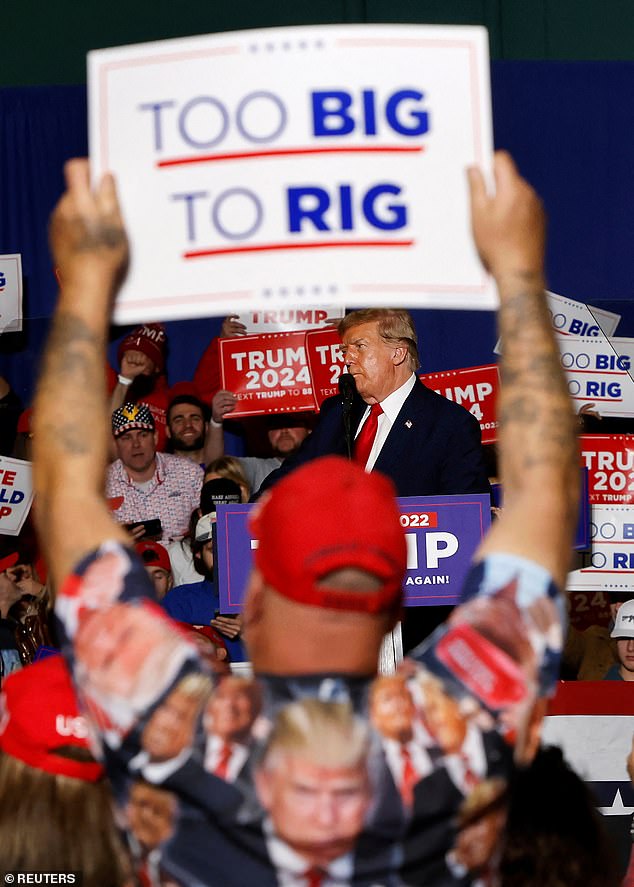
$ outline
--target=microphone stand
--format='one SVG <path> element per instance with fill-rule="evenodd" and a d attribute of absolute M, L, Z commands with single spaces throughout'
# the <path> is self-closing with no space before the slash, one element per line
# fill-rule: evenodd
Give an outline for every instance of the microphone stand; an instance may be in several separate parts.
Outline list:
<path fill-rule="evenodd" d="M 352 442 L 351 419 L 351 412 L 356 388 L 353 375 L 346 373 L 342 373 L 339 378 L 339 388 L 342 398 L 344 434 L 346 442 L 348 459 L 352 461 Z"/>

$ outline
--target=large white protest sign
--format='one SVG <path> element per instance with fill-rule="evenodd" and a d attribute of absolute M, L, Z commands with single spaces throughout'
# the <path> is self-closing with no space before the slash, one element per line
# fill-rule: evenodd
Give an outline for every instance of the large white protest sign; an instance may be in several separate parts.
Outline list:
<path fill-rule="evenodd" d="M 116 174 L 132 244 L 130 272 L 116 308 L 117 323 L 239 312 L 255 309 L 332 303 L 492 308 L 497 300 L 489 277 L 483 271 L 472 243 L 465 167 L 476 163 L 490 173 L 492 150 L 488 45 L 486 30 L 480 27 L 338 25 L 236 32 L 95 51 L 89 54 L 90 152 L 94 177 L 109 169 Z"/>
<path fill-rule="evenodd" d="M 21 258 L 20 254 L 8 254 L 0 256 L 0 333 L 22 331 L 22 277 Z"/>
<path fill-rule="evenodd" d="M 18 535 L 29 512 L 33 499 L 31 462 L 0 456 L 0 535 L 7 535 L 14 536 Z"/>
<path fill-rule="evenodd" d="M 604 416 L 634 417 L 634 381 L 630 374 L 631 365 L 628 355 L 619 355 L 606 337 L 582 338 L 570 335 L 558 338 L 562 366 L 566 374 L 569 392 L 575 406 L 578 411 L 585 407 Z"/>

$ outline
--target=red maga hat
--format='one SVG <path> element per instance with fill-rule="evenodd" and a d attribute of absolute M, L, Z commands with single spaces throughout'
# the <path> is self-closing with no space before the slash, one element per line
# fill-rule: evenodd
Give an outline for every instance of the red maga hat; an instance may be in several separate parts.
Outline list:
<path fill-rule="evenodd" d="M 149 323 L 138 327 L 125 337 L 118 346 L 118 360 L 120 365 L 125 352 L 129 350 L 140 351 L 153 361 L 157 372 L 162 373 L 164 368 L 167 339 L 165 328 L 161 323 Z"/>
<path fill-rule="evenodd" d="M 105 774 L 102 765 L 93 759 L 82 761 L 64 755 L 64 748 L 73 747 L 89 751 L 87 723 L 78 710 L 74 689 L 66 665 L 60 654 L 42 660 L 8 676 L 2 686 L 0 721 L 0 750 L 34 768 L 55 774 L 92 782 L 99 780 Z"/>
<path fill-rule="evenodd" d="M 254 563 L 268 584 L 280 594 L 297 602 L 332 609 L 377 613 L 392 609 L 401 601 L 401 585 L 406 566 L 406 545 L 392 482 L 379 473 L 368 474 L 358 465 L 337 456 L 329 456 L 311 462 L 294 471 L 277 484 L 254 512 L 251 521 L 251 530 L 260 543 L 254 554 Z M 325 586 L 322 581 L 329 573 L 351 567 L 366 572 L 381 581 L 376 590 L 358 591 Z"/>
<path fill-rule="evenodd" d="M 151 541 L 140 541 L 135 546 L 136 552 L 142 559 L 145 565 L 159 567 L 171 574 L 172 570 L 169 554 L 164 546 L 157 542 Z"/>

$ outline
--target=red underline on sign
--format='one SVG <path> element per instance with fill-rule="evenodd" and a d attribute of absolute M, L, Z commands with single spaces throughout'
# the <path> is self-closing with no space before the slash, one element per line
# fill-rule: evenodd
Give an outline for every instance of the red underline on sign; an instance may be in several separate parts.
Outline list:
<path fill-rule="evenodd" d="M 593 396 L 589 396 L 585 397 L 581 396 L 571 396 L 571 399 L 576 400 L 584 401 L 603 402 L 611 402 L 618 403 L 622 402 L 623 398 L 601 398 Z"/>
<path fill-rule="evenodd" d="M 626 370 L 609 370 L 589 369 L 587 370 L 569 367 L 564 369 L 572 373 L 577 374 L 616 375 L 626 376 L 630 374 Z"/>
<path fill-rule="evenodd" d="M 342 248 L 389 247 L 408 247 L 414 245 L 414 239 L 410 240 L 391 240 L 387 241 L 375 240 L 350 241 L 311 242 L 287 244 L 287 243 L 218 248 L 188 251 L 183 254 L 183 258 L 188 259 L 239 253 L 307 249 Z"/>
<path fill-rule="evenodd" d="M 175 158 L 157 161 L 158 168 L 218 161 L 304 155 L 322 154 L 369 153 L 418 153 L 424 151 L 424 146 L 409 147 L 401 146 L 346 146 L 344 147 L 327 147 L 305 148 L 273 149 L 258 151 L 203 155 L 194 157 Z"/>

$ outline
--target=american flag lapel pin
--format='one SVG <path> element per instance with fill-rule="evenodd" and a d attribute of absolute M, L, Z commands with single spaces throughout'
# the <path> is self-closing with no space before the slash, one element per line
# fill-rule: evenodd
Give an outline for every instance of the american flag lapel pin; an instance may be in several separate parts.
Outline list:
<path fill-rule="evenodd" d="M 411 429 L 413 424 L 411 420 L 406 420 L 405 425 L 408 429 Z"/>

